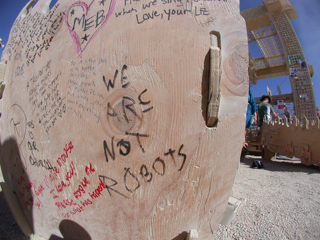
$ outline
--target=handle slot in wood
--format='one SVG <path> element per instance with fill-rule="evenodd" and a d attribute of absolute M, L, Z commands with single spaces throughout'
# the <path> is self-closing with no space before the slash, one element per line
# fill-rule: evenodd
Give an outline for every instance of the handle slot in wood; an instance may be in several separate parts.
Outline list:
<path fill-rule="evenodd" d="M 219 32 L 214 31 L 210 33 L 211 46 L 210 47 L 210 62 L 209 85 L 208 105 L 207 112 L 207 127 L 216 127 L 218 122 L 218 115 L 220 103 L 220 90 L 221 68 L 221 40 Z"/>

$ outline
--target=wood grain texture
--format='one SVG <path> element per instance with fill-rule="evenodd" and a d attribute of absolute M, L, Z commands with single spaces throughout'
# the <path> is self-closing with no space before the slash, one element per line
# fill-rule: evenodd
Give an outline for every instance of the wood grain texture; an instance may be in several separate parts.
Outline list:
<path fill-rule="evenodd" d="M 243 139 L 248 86 L 248 53 L 245 23 L 239 12 L 239 0 L 211 1 L 94 1 L 60 1 L 47 13 L 48 1 L 40 0 L 35 7 L 19 15 L 12 28 L 9 41 L 2 57 L 7 61 L 5 80 L 6 87 L 2 98 L 1 137 L 1 165 L 6 183 L 17 195 L 26 216 L 33 231 L 45 237 L 82 234 L 90 239 L 172 239 L 182 233 L 193 229 L 198 231 L 199 239 L 209 239 L 223 217 L 238 165 Z M 213 30 L 220 33 L 221 39 L 221 92 L 217 128 L 206 127 L 206 113 L 208 97 L 210 34 Z"/>
<path fill-rule="evenodd" d="M 262 142 L 268 149 L 274 153 L 282 153 L 291 158 L 296 157 L 301 159 L 301 163 L 308 165 L 315 165 L 320 166 L 320 150 L 318 144 L 320 137 L 319 119 L 311 124 L 309 123 L 308 119 L 304 118 L 301 124 L 294 115 L 293 123 L 288 123 L 287 119 L 282 122 L 278 120 L 269 123 L 265 122 L 263 123 L 262 132 Z"/>

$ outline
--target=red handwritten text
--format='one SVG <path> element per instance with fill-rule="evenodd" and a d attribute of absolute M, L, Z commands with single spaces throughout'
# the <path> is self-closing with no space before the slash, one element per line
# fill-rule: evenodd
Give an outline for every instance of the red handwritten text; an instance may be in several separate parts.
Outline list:
<path fill-rule="evenodd" d="M 40 183 L 40 186 L 36 189 L 35 187 L 35 194 L 38 196 L 41 194 L 42 197 L 43 195 L 44 188 Z"/>
<path fill-rule="evenodd" d="M 102 178 L 99 178 L 100 182 L 99 186 L 91 193 L 89 193 L 92 199 L 93 199 L 97 198 L 101 196 L 101 192 L 102 192 L 105 187 L 106 189 L 106 186 L 102 180 L 100 179 Z"/>
<path fill-rule="evenodd" d="M 20 176 L 17 181 L 18 185 L 20 185 L 22 189 L 18 192 L 21 194 L 23 205 L 26 207 L 34 205 L 38 207 L 40 209 L 41 206 L 43 206 L 39 198 L 37 197 L 35 197 L 40 195 L 43 196 L 43 192 L 45 189 L 41 183 L 38 188 L 34 182 L 26 182 L 25 178 L 22 176 Z"/>
<path fill-rule="evenodd" d="M 78 205 L 72 200 L 74 199 L 66 199 L 64 200 L 60 202 L 60 201 L 55 203 L 55 204 L 60 210 L 66 208 L 67 206 Z"/>
<path fill-rule="evenodd" d="M 68 183 L 68 187 L 71 183 L 70 184 L 70 179 L 71 179 L 73 175 L 77 175 L 75 171 L 75 168 L 72 160 L 70 166 L 71 170 L 67 172 L 66 177 L 67 178 L 65 178 Z"/>
<path fill-rule="evenodd" d="M 86 193 L 85 192 L 84 188 L 89 184 L 91 183 L 86 179 L 88 178 L 84 177 L 80 183 L 78 187 L 78 191 L 77 189 L 74 193 L 74 195 L 77 199 L 82 196 L 82 194 Z"/>
<path fill-rule="evenodd" d="M 92 166 L 91 162 L 89 167 L 87 166 L 85 167 L 85 171 L 88 176 L 94 172 L 95 172 L 95 170 Z"/>
<path fill-rule="evenodd" d="M 70 180 L 73 175 L 76 175 L 75 168 L 72 160 L 70 166 L 71 170 L 69 171 L 68 171 L 65 178 L 66 182 L 62 180 L 60 184 L 55 185 L 57 192 L 62 192 L 62 190 L 66 187 L 71 185 Z"/>
<path fill-rule="evenodd" d="M 73 147 L 71 140 L 70 143 L 65 145 L 65 148 L 63 150 L 66 152 L 62 154 L 57 160 L 57 162 L 60 167 L 65 163 L 66 163 L 66 161 L 69 155 L 68 154 L 68 150 L 70 154 Z M 56 172 L 59 173 L 59 172 L 60 171 Z"/>
<path fill-rule="evenodd" d="M 52 182 L 58 179 L 58 175 L 56 174 L 60 171 L 56 172 L 58 171 L 54 171 L 50 172 L 49 176 L 45 175 L 44 181 L 48 188 L 49 187 L 52 185 Z"/>
<path fill-rule="evenodd" d="M 54 193 L 54 189 L 53 188 L 50 192 L 53 196 L 54 200 L 55 198 L 59 198 L 57 197 L 59 196 Z"/>

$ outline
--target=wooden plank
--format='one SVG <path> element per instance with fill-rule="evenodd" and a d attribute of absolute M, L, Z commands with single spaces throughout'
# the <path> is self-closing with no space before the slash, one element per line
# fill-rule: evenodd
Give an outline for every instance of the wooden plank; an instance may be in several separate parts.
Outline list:
<path fill-rule="evenodd" d="M 303 124 L 298 123 L 296 117 L 293 124 L 278 122 L 271 123 L 269 124 L 265 122 L 263 123 L 262 132 L 262 140 L 263 144 L 267 146 L 270 150 L 274 152 L 278 152 L 282 153 L 291 158 L 294 157 L 300 158 L 302 163 L 308 165 L 316 165 L 320 166 L 320 150 L 318 146 L 318 143 L 320 139 L 320 129 L 318 123 L 315 123 L 311 126 L 306 118 Z"/>
<path fill-rule="evenodd" d="M 23 9 L 13 25 L 3 57 L 7 62 L 5 82 L 6 86 L 3 96 L 3 115 L 0 121 L 1 133 L 1 166 L 6 184 L 16 193 L 32 231 L 47 238 L 82 234 L 82 239 L 172 239 L 184 232 L 196 231 L 200 239 L 209 239 L 223 217 L 238 166 L 243 139 L 248 86 L 248 72 L 247 36 L 244 19 L 239 14 L 239 0 L 209 1 L 152 1 L 148 2 L 107 0 L 77 1 L 59 1 L 51 10 L 47 10 L 49 1 L 39 0 L 33 8 Z M 221 39 L 221 56 L 220 103 L 216 128 L 207 128 L 210 35 L 213 31 L 219 32 Z"/>

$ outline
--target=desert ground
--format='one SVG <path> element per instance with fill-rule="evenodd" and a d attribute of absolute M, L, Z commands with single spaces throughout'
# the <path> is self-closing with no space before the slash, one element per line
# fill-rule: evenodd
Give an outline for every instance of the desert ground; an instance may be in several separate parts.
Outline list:
<path fill-rule="evenodd" d="M 264 169 L 252 169 L 251 165 L 254 159 L 259 159 L 260 157 L 249 155 L 245 157 L 242 157 L 234 184 L 231 196 L 237 200 L 235 216 L 227 226 L 221 224 L 218 230 L 214 233 L 213 238 L 221 240 L 230 239 L 288 239 L 292 240 L 299 239 L 303 240 L 308 239 L 320 239 L 320 174 L 319 167 L 302 165 L 295 161 L 290 162 L 279 160 L 269 161 L 263 160 Z M 13 218 L 2 192 L 0 192 L 0 219 L 1 223 L 0 232 L 0 240 L 19 240 L 26 239 Z M 44 240 L 44 238 L 37 236 L 32 236 L 31 240 Z M 4 181 L 1 174 L 0 181 Z"/>

